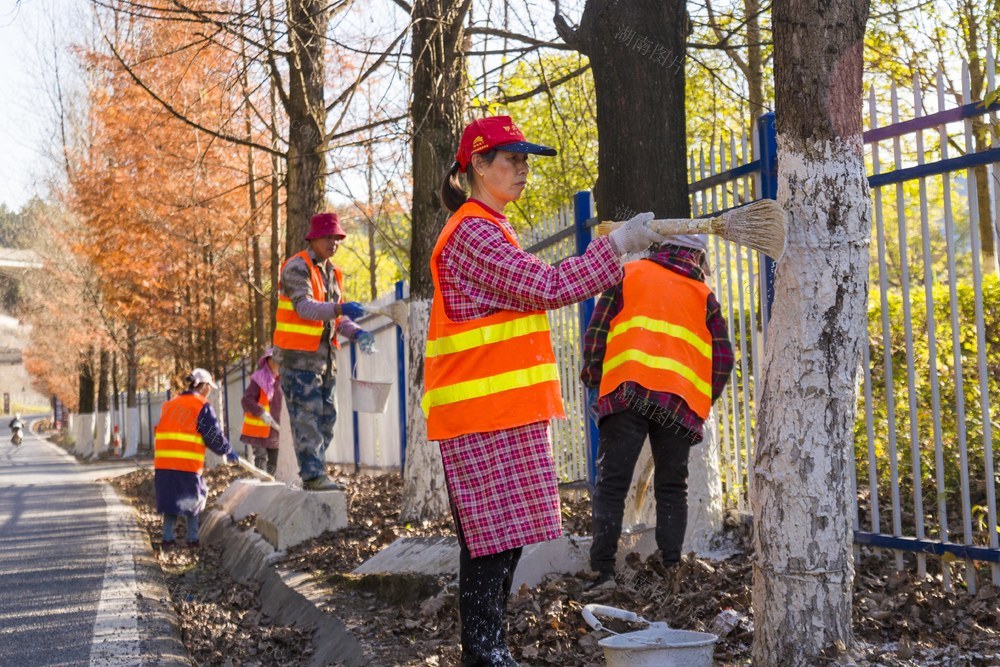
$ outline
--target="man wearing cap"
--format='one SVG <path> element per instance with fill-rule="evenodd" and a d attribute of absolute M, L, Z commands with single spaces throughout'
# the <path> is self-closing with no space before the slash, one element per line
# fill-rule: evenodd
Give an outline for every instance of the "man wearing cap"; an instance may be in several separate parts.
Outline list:
<path fill-rule="evenodd" d="M 364 354 L 374 353 L 374 336 L 351 321 L 365 315 L 360 302 L 343 302 L 343 279 L 341 271 L 330 260 L 346 236 L 335 213 L 318 213 L 311 218 L 307 236 L 308 248 L 285 260 L 280 270 L 279 295 L 274 336 L 274 359 L 279 363 L 281 388 L 287 403 L 300 475 L 305 490 L 343 490 L 344 486 L 326 476 L 325 453 L 332 438 L 337 415 L 335 403 L 336 369 L 335 348 L 339 348 L 337 334 L 356 342 Z"/>
<path fill-rule="evenodd" d="M 590 405 L 599 425 L 596 486 L 592 502 L 592 527 L 591 568 L 599 573 L 595 587 L 612 581 L 626 498 L 637 459 L 648 435 L 654 462 L 654 492 L 656 503 L 656 539 L 663 565 L 671 567 L 680 561 L 687 520 L 687 486 L 689 449 L 703 439 L 703 424 L 714 401 L 723 393 L 735 361 L 726 321 L 716 298 L 704 281 L 707 267 L 704 236 L 671 236 L 669 242 L 655 246 L 650 257 L 625 264 L 624 280 L 600 296 L 585 335 L 582 381 L 590 390 Z"/>
<path fill-rule="evenodd" d="M 162 405 L 159 421 L 155 429 L 154 470 L 154 482 L 157 512 L 164 514 L 161 549 L 169 551 L 175 544 L 175 527 L 178 516 L 186 516 L 186 543 L 189 548 L 198 548 L 199 515 L 207 501 L 207 488 L 202 476 L 206 447 L 232 463 L 239 461 L 222 430 L 207 396 L 217 386 L 209 372 L 202 368 L 195 368 L 187 378 L 187 389 Z"/>

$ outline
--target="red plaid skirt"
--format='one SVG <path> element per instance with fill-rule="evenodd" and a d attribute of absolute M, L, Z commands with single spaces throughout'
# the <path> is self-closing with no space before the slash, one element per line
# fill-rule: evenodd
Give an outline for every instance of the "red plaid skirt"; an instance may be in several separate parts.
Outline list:
<path fill-rule="evenodd" d="M 547 422 L 539 422 L 501 431 L 469 434 L 439 442 L 452 509 L 460 525 L 463 537 L 472 557 L 479 557 L 560 537 L 562 533 L 558 481 L 551 453 Z"/>

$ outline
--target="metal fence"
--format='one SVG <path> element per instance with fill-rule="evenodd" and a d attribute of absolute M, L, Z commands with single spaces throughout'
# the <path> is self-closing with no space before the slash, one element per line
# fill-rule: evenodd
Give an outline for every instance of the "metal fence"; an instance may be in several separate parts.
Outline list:
<path fill-rule="evenodd" d="M 864 134 L 873 193 L 873 252 L 868 345 L 865 350 L 856 444 L 855 543 L 893 550 L 897 567 L 904 568 L 904 553 L 914 553 L 918 575 L 927 573 L 927 554 L 938 555 L 943 586 L 951 587 L 951 561 L 964 564 L 964 579 L 971 593 L 977 589 L 974 561 L 988 562 L 993 583 L 1000 583 L 994 452 L 996 444 L 1000 365 L 996 315 L 988 312 L 983 294 L 997 295 L 996 264 L 984 267 L 978 217 L 985 211 L 994 218 L 988 228 L 997 249 L 1000 224 L 1000 135 L 995 114 L 1000 105 L 970 101 L 968 69 L 963 67 L 963 104 L 949 108 L 941 72 L 937 77 L 935 112 L 927 114 L 919 80 L 915 79 L 908 119 L 901 119 L 899 94 L 894 85 L 890 90 L 889 111 L 880 116 L 874 90 L 869 103 L 868 131 Z M 754 481 L 750 475 L 759 353 L 766 338 L 769 289 L 770 261 L 754 253 L 714 238 L 710 247 L 715 273 L 711 282 L 727 316 L 738 360 L 733 381 L 717 408 L 727 504 L 743 508 Z M 726 141 L 691 159 L 689 171 L 699 179 L 690 186 L 694 215 L 706 215 L 762 197 L 774 197 L 777 155 L 772 115 L 763 117 L 755 135 Z M 989 147 L 976 149 L 973 125 L 979 119 L 988 130 Z M 995 91 L 993 54 L 987 61 L 988 93 Z M 977 177 L 988 181 L 985 197 L 977 189 Z M 748 143 L 752 143 L 757 160 L 748 160 Z"/>
<path fill-rule="evenodd" d="M 967 563 L 963 577 L 970 591 L 977 590 L 973 561 L 989 562 L 993 582 L 1000 585 L 995 462 L 1000 365 L 998 314 L 987 310 L 983 288 L 993 284 L 998 267 L 982 265 L 978 222 L 981 209 L 991 211 L 994 248 L 1000 247 L 1000 134 L 995 113 L 1000 106 L 970 102 L 967 69 L 964 104 L 949 109 L 939 73 L 934 113 L 923 112 L 926 102 L 916 79 L 906 121 L 901 119 L 899 92 L 892 87 L 887 124 L 873 92 L 866 134 L 874 210 L 869 340 L 865 352 L 857 431 L 855 543 L 893 550 L 899 568 L 906 552 L 916 553 L 918 574 L 927 572 L 926 553 L 941 556 L 942 583 L 951 587 L 950 560 Z M 769 257 L 711 236 L 709 281 L 728 319 L 737 362 L 731 384 L 715 409 L 718 423 L 725 506 L 745 510 L 753 482 L 751 471 L 760 360 L 765 343 L 774 265 Z M 376 335 L 377 356 L 363 357 L 348 343 L 338 353 L 338 421 L 328 461 L 385 468 L 405 466 L 407 360 L 401 332 L 385 318 L 361 322 Z M 751 134 L 724 140 L 689 159 L 692 214 L 702 216 L 777 194 L 777 152 L 773 114 L 763 116 Z M 582 354 L 582 333 L 593 309 L 593 299 L 548 313 L 569 420 L 552 423 L 553 451 L 561 481 L 592 480 L 597 430 L 586 415 L 585 393 L 578 379 Z M 590 193 L 582 192 L 565 210 L 521 233 L 522 246 L 551 265 L 585 250 L 594 226 Z M 396 382 L 387 412 L 377 415 L 352 411 L 349 368 L 365 379 Z M 245 362 L 227 370 L 222 400 L 227 433 L 238 434 L 243 413 L 239 403 L 250 369 Z M 140 435 L 148 448 L 165 394 L 140 394 Z M 972 123 L 982 121 L 990 129 L 988 148 L 975 150 Z M 984 169 L 989 201 L 978 201 L 975 168 Z M 400 283 L 376 305 L 407 297 L 406 286 Z M 987 62 L 989 94 L 995 91 L 991 53 Z"/>

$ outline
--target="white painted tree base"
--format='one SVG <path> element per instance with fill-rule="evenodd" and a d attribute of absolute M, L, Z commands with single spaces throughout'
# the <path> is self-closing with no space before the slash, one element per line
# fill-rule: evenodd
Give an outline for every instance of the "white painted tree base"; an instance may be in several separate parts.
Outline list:
<path fill-rule="evenodd" d="M 96 458 L 109 449 L 112 432 L 111 415 L 109 412 L 97 412 L 95 418 L 95 432 L 94 448 L 92 457 Z"/>
<path fill-rule="evenodd" d="M 426 421 L 421 406 L 423 391 L 423 373 L 422 362 L 425 351 L 431 304 L 429 300 L 411 300 L 410 304 L 408 332 L 409 358 L 420 362 L 419 372 L 415 372 L 413 362 L 407 377 L 409 384 L 407 388 L 407 442 L 404 478 L 402 519 L 410 521 L 441 518 L 449 515 L 450 509 L 438 442 L 426 440 Z"/>
<path fill-rule="evenodd" d="M 79 414 L 79 429 L 76 448 L 76 452 L 81 456 L 88 457 L 94 453 L 95 438 L 94 437 L 95 416 L 93 413 Z"/>
<path fill-rule="evenodd" d="M 125 435 L 123 445 L 123 457 L 137 457 L 140 435 L 139 407 L 130 407 L 126 409 L 126 416 Z"/>
<path fill-rule="evenodd" d="M 723 525 L 722 487 L 720 473 L 718 440 L 716 436 L 716 424 L 713 411 L 705 425 L 705 439 L 691 450 L 689 461 L 688 496 L 688 519 L 684 542 L 683 553 L 708 554 L 716 550 Z M 626 500 L 623 528 L 634 530 L 641 526 L 651 528 L 656 526 L 656 513 L 653 481 L 654 467 L 648 438 L 636 465 L 630 490 Z"/>

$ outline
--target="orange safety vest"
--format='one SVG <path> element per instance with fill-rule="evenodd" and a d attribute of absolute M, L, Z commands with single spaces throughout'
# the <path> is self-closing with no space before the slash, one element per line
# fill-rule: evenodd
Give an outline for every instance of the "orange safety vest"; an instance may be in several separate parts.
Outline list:
<path fill-rule="evenodd" d="M 200 475 L 203 471 L 206 445 L 203 438 L 197 429 L 197 418 L 203 407 L 207 402 L 207 398 L 196 393 L 180 395 L 164 403 L 161 409 L 161 417 L 155 429 L 154 462 L 154 469 L 174 470 L 195 473 Z"/>
<path fill-rule="evenodd" d="M 438 271 L 439 257 L 452 233 L 463 220 L 470 217 L 486 219 L 497 225 L 511 244 L 520 247 L 517 241 L 492 214 L 475 202 L 466 202 L 448 221 L 437 240 L 430 262 L 434 290 L 424 368 L 425 393 L 421 403 L 427 420 L 428 439 L 443 440 L 471 433 L 496 431 L 565 416 L 561 395 L 559 373 L 551 343 L 547 316 L 544 311 L 522 312 L 503 310 L 488 316 L 461 322 L 453 321 L 446 315 Z"/>
<path fill-rule="evenodd" d="M 292 301 L 281 292 L 279 279 L 279 295 L 276 316 L 276 324 L 273 339 L 273 345 L 286 350 L 315 351 L 319 349 L 325 322 L 305 319 L 296 314 Z M 285 260 L 280 267 L 279 276 L 282 274 L 288 262 L 295 257 L 301 257 L 309 268 L 313 299 L 320 302 L 327 302 L 327 290 L 320 269 L 314 264 L 305 250 Z M 343 275 L 339 268 L 334 266 L 335 279 L 340 293 L 339 303 L 343 303 Z M 334 346 L 339 349 L 340 345 L 336 335 L 332 335 L 331 339 Z M 336 318 L 333 325 L 335 330 L 340 318 Z"/>
<path fill-rule="evenodd" d="M 266 439 L 270 434 L 271 427 L 260 418 L 255 416 L 251 412 L 246 412 L 241 432 L 243 436 Z M 270 414 L 269 403 L 267 395 L 261 389 L 258 401 L 259 405 L 262 407 L 265 413 Z"/>
<path fill-rule="evenodd" d="M 623 308 L 610 322 L 599 394 L 606 397 L 625 381 L 632 381 L 649 390 L 667 392 L 680 396 L 694 412 L 704 419 L 708 416 L 712 401 L 712 338 L 706 323 L 709 288 L 704 282 L 680 275 L 652 261 L 642 260 L 626 264 L 623 285 Z"/>

